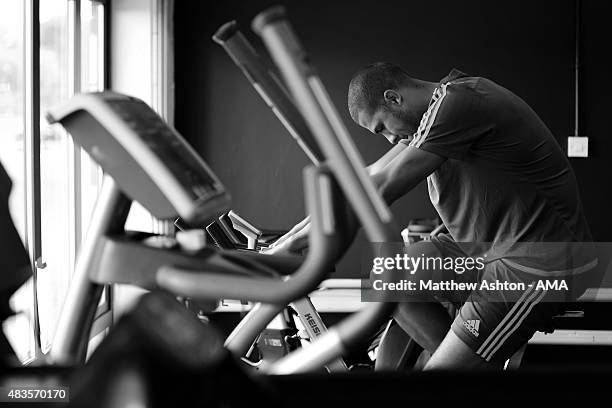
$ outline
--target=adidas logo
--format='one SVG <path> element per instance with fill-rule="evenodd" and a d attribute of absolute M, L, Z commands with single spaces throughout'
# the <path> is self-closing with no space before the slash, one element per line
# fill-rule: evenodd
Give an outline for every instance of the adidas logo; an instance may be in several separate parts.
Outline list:
<path fill-rule="evenodd" d="M 467 320 L 463 322 L 464 326 L 476 337 L 480 336 L 479 335 L 479 330 L 480 320 Z"/>

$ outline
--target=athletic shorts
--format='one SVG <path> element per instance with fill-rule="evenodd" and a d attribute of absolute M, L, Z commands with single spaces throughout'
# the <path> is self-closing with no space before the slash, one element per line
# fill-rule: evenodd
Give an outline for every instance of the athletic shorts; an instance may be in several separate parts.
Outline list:
<path fill-rule="evenodd" d="M 501 282 L 516 283 L 519 289 L 510 291 L 487 287 L 483 288 L 479 285 L 477 289 L 461 294 L 450 292 L 441 292 L 433 294 L 436 300 L 452 302 L 458 309 L 451 328 L 456 335 L 486 361 L 496 364 L 501 364 L 530 339 L 536 331 L 553 332 L 553 317 L 571 309 L 571 305 L 588 287 L 587 282 L 593 282 L 592 275 L 597 268 L 572 276 L 556 276 L 552 282 L 565 282 L 569 290 L 556 290 L 536 283 L 542 280 L 542 276 L 537 276 L 523 272 L 503 259 L 499 259 L 486 264 L 484 269 L 477 273 L 457 275 L 451 270 L 447 278 L 465 282 Z M 465 256 L 465 252 L 447 235 L 441 235 L 431 240 L 443 256 Z M 523 283 L 526 288 L 520 289 L 519 283 Z"/>

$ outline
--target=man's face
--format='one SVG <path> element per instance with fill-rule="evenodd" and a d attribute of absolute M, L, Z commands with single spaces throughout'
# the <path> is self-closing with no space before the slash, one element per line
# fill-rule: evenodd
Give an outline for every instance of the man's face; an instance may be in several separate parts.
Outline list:
<path fill-rule="evenodd" d="M 413 135 L 417 130 L 420 119 L 403 105 L 382 105 L 372 113 L 370 112 L 359 112 L 358 124 L 373 133 L 383 135 L 390 143 L 395 144 L 402 139 L 412 139 Z"/>

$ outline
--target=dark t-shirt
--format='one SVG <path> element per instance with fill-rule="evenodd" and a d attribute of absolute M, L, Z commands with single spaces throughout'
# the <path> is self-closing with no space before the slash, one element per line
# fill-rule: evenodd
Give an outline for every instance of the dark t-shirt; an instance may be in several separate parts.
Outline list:
<path fill-rule="evenodd" d="M 428 188 L 431 201 L 456 242 L 487 242 L 493 244 L 488 253 L 493 258 L 513 258 L 521 264 L 544 269 L 558 269 L 567 263 L 565 259 L 553 264 L 549 260 L 567 249 L 559 249 L 555 243 L 552 251 L 541 246 L 516 244 L 522 242 L 539 243 L 580 242 L 591 241 L 591 235 L 584 216 L 575 176 L 565 155 L 550 131 L 534 111 L 514 93 L 485 78 L 468 76 L 454 69 L 436 88 L 428 108 L 413 139 L 401 141 L 411 146 L 448 158 L 428 179 Z"/>
<path fill-rule="evenodd" d="M 0 296 L 8 296 L 31 276 L 30 264 L 28 255 L 12 221 L 9 210 L 8 200 L 12 185 L 11 180 L 0 163 L 0 257 L 1 261 L 0 268 Z M 6 305 L 0 304 L 0 310 Z M 7 299 L 0 299 L 1 303 Z"/>

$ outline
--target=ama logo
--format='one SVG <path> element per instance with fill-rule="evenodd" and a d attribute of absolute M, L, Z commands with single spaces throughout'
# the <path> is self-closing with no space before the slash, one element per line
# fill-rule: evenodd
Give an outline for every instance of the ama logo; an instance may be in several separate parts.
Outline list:
<path fill-rule="evenodd" d="M 564 280 L 550 280 L 552 281 L 544 280 L 538 280 L 536 284 L 536 289 L 541 290 L 552 290 L 556 291 L 565 290 L 569 290 L 568 287 L 567 282 Z"/>

